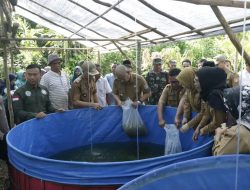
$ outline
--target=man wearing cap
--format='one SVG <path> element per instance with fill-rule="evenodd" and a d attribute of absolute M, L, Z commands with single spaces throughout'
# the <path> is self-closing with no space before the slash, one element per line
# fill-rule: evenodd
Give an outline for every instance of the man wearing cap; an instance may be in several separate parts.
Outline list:
<path fill-rule="evenodd" d="M 47 73 L 42 76 L 41 81 L 40 83 L 48 89 L 50 98 L 52 104 L 55 109 L 63 108 L 64 110 L 68 110 L 68 96 L 70 85 L 69 81 L 66 75 L 61 69 L 62 59 L 56 54 L 52 54 L 48 56 L 48 65 L 52 68 Z"/>
<path fill-rule="evenodd" d="M 227 87 L 229 88 L 234 87 L 239 85 L 239 77 L 237 73 L 235 73 L 227 68 L 226 64 L 227 60 L 225 56 L 223 55 L 217 55 L 215 58 L 215 65 L 220 68 L 221 68 L 226 72 L 227 76 Z"/>
<path fill-rule="evenodd" d="M 130 69 L 123 65 L 118 65 L 116 68 L 115 72 L 117 77 L 114 82 L 113 89 L 114 90 L 112 90 L 118 106 L 121 106 L 123 101 L 124 101 L 129 98 L 133 101 L 132 105 L 133 107 L 137 107 L 138 105 L 143 103 L 149 98 L 150 94 L 150 89 L 147 83 L 143 77 L 134 73 L 132 73 Z"/>
<path fill-rule="evenodd" d="M 101 109 L 101 107 L 99 103 L 98 102 L 97 92 L 94 75 L 95 76 L 99 73 L 96 69 L 96 67 L 94 63 L 81 61 L 82 62 L 78 63 L 82 65 L 82 70 L 83 74 L 81 75 L 73 82 L 72 87 L 73 107 L 75 108 L 92 107 L 96 109 Z"/>
<path fill-rule="evenodd" d="M 26 80 L 26 84 L 21 87 L 17 89 L 12 97 L 13 107 L 15 118 L 17 124 L 33 118 L 38 118 L 38 119 L 46 117 L 47 112 L 48 113 L 52 113 L 56 111 L 57 110 L 53 107 L 49 98 L 49 93 L 46 87 L 43 86 L 39 84 L 39 82 L 41 78 L 41 68 L 36 64 L 32 64 L 28 66 L 27 65 L 25 74 Z M 58 109 L 58 111 L 63 111 L 63 109 Z"/>
<path fill-rule="evenodd" d="M 165 87 L 168 83 L 168 73 L 164 71 L 162 71 L 162 59 L 160 58 L 156 58 L 154 59 L 153 60 L 153 70 L 150 71 L 146 76 L 146 80 L 148 84 L 152 94 L 150 98 L 149 96 L 148 103 L 150 105 L 157 105 L 162 92 Z"/>

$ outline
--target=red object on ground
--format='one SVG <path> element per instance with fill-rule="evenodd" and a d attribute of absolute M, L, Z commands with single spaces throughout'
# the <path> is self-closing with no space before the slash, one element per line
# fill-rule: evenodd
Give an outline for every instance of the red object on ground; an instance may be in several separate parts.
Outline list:
<path fill-rule="evenodd" d="M 29 176 L 24 173 L 21 172 L 11 165 L 10 165 L 9 169 L 11 184 L 11 190 L 115 190 L 120 187 L 119 185 L 101 186 L 86 186 L 74 185 L 64 184 L 46 181 Z"/>

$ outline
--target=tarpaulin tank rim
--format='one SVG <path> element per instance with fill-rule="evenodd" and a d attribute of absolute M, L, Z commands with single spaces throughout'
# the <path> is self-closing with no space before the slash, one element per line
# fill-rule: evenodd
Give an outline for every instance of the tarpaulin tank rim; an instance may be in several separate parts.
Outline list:
<path fill-rule="evenodd" d="M 23 123 L 12 129 L 7 136 L 8 150 L 10 163 L 18 170 L 32 177 L 43 180 L 67 184 L 99 186 L 104 185 L 123 184 L 154 169 L 162 167 L 173 163 L 195 158 L 207 156 L 211 155 L 211 149 L 213 142 L 211 135 L 202 137 L 196 144 L 191 140 L 192 131 L 180 135 L 184 152 L 172 155 L 161 156 L 153 158 L 132 161 L 120 162 L 105 162 L 101 163 L 66 161 L 48 159 L 49 156 L 58 152 L 90 144 L 90 132 L 94 126 L 92 144 L 116 142 L 136 142 L 136 138 L 130 138 L 124 133 L 121 125 L 122 115 L 121 107 L 111 106 L 99 111 L 92 109 L 82 109 L 66 111 L 65 113 L 59 113 L 51 114 L 42 120 L 34 119 Z M 140 114 L 148 130 L 149 135 L 139 138 L 140 142 L 159 144 L 164 146 L 165 138 L 165 131 L 158 126 L 157 111 L 156 106 L 140 106 L 139 109 Z M 176 110 L 175 108 L 166 107 L 164 111 L 164 115 L 168 122 L 173 123 Z"/>

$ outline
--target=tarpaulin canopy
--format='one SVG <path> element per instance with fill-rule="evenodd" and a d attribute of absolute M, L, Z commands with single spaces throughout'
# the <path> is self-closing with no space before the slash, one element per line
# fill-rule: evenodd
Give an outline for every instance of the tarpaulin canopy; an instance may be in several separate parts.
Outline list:
<path fill-rule="evenodd" d="M 54 30 L 68 38 L 81 38 L 86 39 L 82 43 L 88 47 L 94 48 L 103 51 L 117 49 L 117 45 L 124 49 L 135 46 L 135 41 L 117 41 L 115 44 L 109 41 L 96 41 L 90 39 L 118 39 L 141 40 L 142 45 L 148 45 L 157 43 L 206 37 L 225 33 L 220 23 L 216 17 L 210 5 L 217 6 L 231 27 L 235 32 L 242 31 L 243 18 L 246 18 L 247 29 L 249 28 L 250 10 L 244 8 L 244 0 L 231 1 L 197 0 L 188 1 L 184 0 L 156 0 L 152 1 L 148 0 L 68 0 L 18 0 L 18 4 L 16 7 L 16 13 L 37 23 Z M 248 0 L 246 5 L 249 6 L 250 1 Z"/>

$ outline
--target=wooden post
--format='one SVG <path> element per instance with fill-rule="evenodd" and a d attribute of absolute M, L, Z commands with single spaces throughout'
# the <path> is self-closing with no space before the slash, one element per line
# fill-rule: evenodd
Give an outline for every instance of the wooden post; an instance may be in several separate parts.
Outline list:
<path fill-rule="evenodd" d="M 7 97 L 8 107 L 10 123 L 10 127 L 13 128 L 14 126 L 14 117 L 12 103 L 11 95 L 10 90 L 10 84 L 8 68 L 8 54 L 7 45 L 5 42 L 3 46 L 4 52 L 3 58 L 4 66 L 4 70 L 6 82 L 7 92 Z"/>
<path fill-rule="evenodd" d="M 137 41 L 136 58 L 137 58 L 136 62 L 137 66 L 137 72 L 140 76 L 141 74 L 141 60 L 142 62 L 141 53 L 141 42 L 139 41 Z"/>
<path fill-rule="evenodd" d="M 231 41 L 239 53 L 240 54 L 242 54 L 242 47 L 240 42 L 237 38 L 228 24 L 226 20 L 217 6 L 211 6 L 212 9 L 218 19 L 223 27 L 225 31 L 229 37 Z M 250 58 L 246 51 L 244 51 L 243 54 L 243 56 L 247 65 L 250 65 Z"/>
<path fill-rule="evenodd" d="M 101 58 L 100 51 L 98 49 L 97 56 L 97 62 L 100 66 L 101 64 Z"/>
<path fill-rule="evenodd" d="M 11 66 L 11 70 L 10 68 L 11 73 L 15 73 L 16 72 L 14 66 L 14 57 L 13 52 L 14 51 L 10 50 L 10 56 Z"/>

